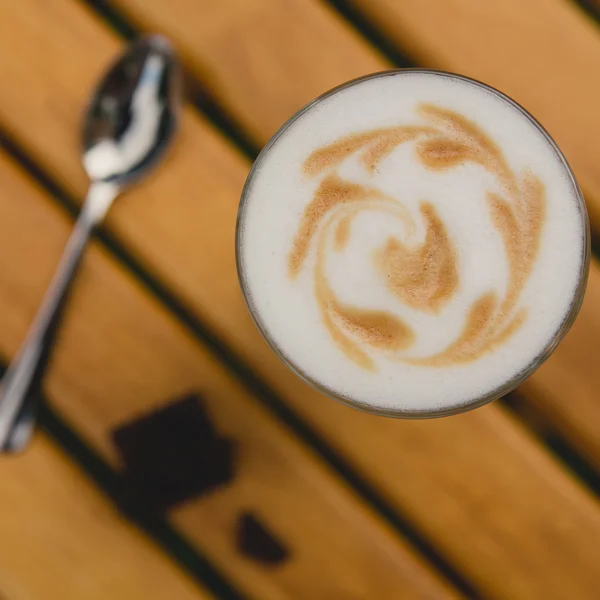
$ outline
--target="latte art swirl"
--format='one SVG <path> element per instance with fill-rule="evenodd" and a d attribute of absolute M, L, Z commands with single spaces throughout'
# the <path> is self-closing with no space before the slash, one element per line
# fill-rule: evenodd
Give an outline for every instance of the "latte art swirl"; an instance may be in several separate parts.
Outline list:
<path fill-rule="evenodd" d="M 245 185 L 238 221 L 237 253 L 240 279 L 250 311 L 266 339 L 288 365 L 316 387 L 338 399 L 373 412 L 413 417 L 448 414 L 479 405 L 512 389 L 542 363 L 568 329 L 580 305 L 587 274 L 589 251 L 587 216 L 581 195 L 563 155 L 537 122 L 514 102 L 487 86 L 459 76 L 435 71 L 397 71 L 373 75 L 340 87 L 307 106 L 285 124 L 259 156 Z"/>
<path fill-rule="evenodd" d="M 395 358 L 417 365 L 448 365 L 475 360 L 504 342 L 522 325 L 527 316 L 527 307 L 517 308 L 520 294 L 528 278 L 538 252 L 545 207 L 545 185 L 532 173 L 527 171 L 519 176 L 512 172 L 499 148 L 478 126 L 456 112 L 422 103 L 418 110 L 428 122 L 427 126 L 402 126 L 351 135 L 315 151 L 304 161 L 303 170 L 309 178 L 325 174 L 312 201 L 306 208 L 289 257 L 289 275 L 293 280 L 306 260 L 309 247 L 315 238 L 318 249 L 314 267 L 314 288 L 324 324 L 335 343 L 352 360 L 365 369 L 375 370 L 375 363 L 365 350 L 366 346 L 394 353 Z M 378 163 L 400 144 L 413 142 L 420 161 L 431 171 L 440 171 L 472 162 L 496 176 L 501 192 L 489 191 L 483 202 L 487 202 L 494 227 L 502 239 L 509 267 L 506 293 L 501 300 L 495 291 L 486 292 L 471 304 L 461 335 L 441 352 L 423 358 L 400 352 L 410 348 L 416 335 L 409 325 L 391 313 L 344 304 L 336 295 L 327 278 L 324 267 L 328 254 L 326 240 L 333 236 L 336 251 L 342 251 L 348 242 L 352 220 L 363 211 L 376 210 L 403 221 L 410 238 L 414 237 L 415 225 L 413 217 L 399 200 L 385 195 L 378 189 L 343 180 L 334 169 L 353 153 L 359 153 L 361 162 L 371 174 L 375 173 Z M 433 205 L 425 201 L 419 206 L 426 233 L 424 241 L 407 244 L 394 237 L 387 239 L 373 257 L 373 265 L 385 280 L 389 289 L 401 301 L 422 311 L 439 312 L 456 291 L 459 284 L 458 255 L 446 226 Z"/>

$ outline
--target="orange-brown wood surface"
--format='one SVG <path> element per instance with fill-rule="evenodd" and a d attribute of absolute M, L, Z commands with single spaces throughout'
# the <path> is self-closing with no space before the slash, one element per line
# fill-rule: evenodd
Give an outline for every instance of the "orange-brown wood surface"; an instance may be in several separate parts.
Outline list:
<path fill-rule="evenodd" d="M 157 600 L 171 597 L 186 600 L 207 600 L 210 596 L 195 584 L 149 541 L 117 514 L 114 508 L 56 448 L 45 436 L 40 436 L 24 456 L 0 461 L 0 598 L 14 600 L 46 599 L 51 600 L 107 600 Z"/>
<path fill-rule="evenodd" d="M 250 162 L 197 111 L 186 108 L 178 143 L 166 165 L 145 185 L 129 193 L 109 216 L 107 228 L 121 244 L 248 364 L 372 486 L 464 578 L 486 598 L 594 598 L 600 585 L 597 566 L 600 504 L 527 429 L 496 404 L 458 417 L 428 422 L 401 422 L 365 415 L 321 397 L 286 370 L 260 338 L 245 309 L 235 274 L 233 241 L 237 203 Z M 309 447 L 286 428 L 236 381 L 233 374 L 102 250 L 91 249 L 47 387 L 52 405 L 116 470 L 121 467 L 109 436 L 112 428 L 191 389 L 200 391 L 220 431 L 240 443 L 238 473 L 231 484 L 168 513 L 170 521 L 250 598 L 344 598 L 451 597 L 455 593 L 411 545 L 392 532 Z M 163 31 L 173 38 L 188 67 L 235 124 L 258 144 L 264 143 L 286 118 L 316 95 L 347 79 L 390 66 L 378 51 L 326 3 L 313 0 L 171 0 L 115 0 L 109 4 L 142 29 Z M 425 65 L 454 69 L 480 78 L 515 96 L 547 125 L 574 164 L 592 207 L 599 182 L 593 167 L 595 80 L 582 77 L 600 55 L 600 36 L 592 23 L 565 1 L 506 2 L 378 0 L 359 4 L 378 27 Z M 92 10 L 73 0 L 21 0 L 0 4 L 0 75 L 5 85 L 0 98 L 0 125 L 36 163 L 78 200 L 85 192 L 86 180 L 79 162 L 79 119 L 94 82 L 123 43 Z M 67 219 L 7 156 L 1 155 L 0 351 L 10 357 L 25 333 L 67 234 Z M 588 293 L 578 322 L 554 356 L 522 389 L 532 406 L 593 463 L 600 467 L 600 404 L 594 400 L 600 369 L 592 349 L 599 334 L 600 271 L 593 263 Z M 290 561 L 270 570 L 241 556 L 235 550 L 235 520 L 244 509 L 256 512 L 291 549 Z M 504 32 L 511 68 L 502 69 L 502 37 L 491 25 Z M 559 110 L 577 98 L 579 113 Z M 526 86 L 532 68 L 542 83 Z M 557 39 L 568 48 L 559 57 Z M 556 67 L 560 83 L 550 77 Z"/>

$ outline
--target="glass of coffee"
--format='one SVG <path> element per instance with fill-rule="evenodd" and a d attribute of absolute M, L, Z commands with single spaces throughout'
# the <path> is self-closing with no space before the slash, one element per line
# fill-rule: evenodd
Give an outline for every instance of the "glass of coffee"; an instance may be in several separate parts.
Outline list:
<path fill-rule="evenodd" d="M 519 105 L 493 88 L 462 76 L 431 70 L 394 70 L 360 78 L 329 91 L 298 112 L 276 134 L 257 158 L 244 188 L 238 218 L 236 246 L 239 277 L 247 304 L 260 331 L 281 359 L 298 375 L 323 393 L 368 412 L 408 418 L 449 415 L 480 406 L 512 390 L 544 362 L 571 326 L 582 303 L 589 265 L 589 224 L 582 194 L 562 153 L 543 127 Z"/>

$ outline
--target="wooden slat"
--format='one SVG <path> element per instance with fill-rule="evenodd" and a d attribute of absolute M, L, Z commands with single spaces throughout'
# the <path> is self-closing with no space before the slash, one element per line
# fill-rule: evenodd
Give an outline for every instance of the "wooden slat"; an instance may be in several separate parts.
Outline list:
<path fill-rule="evenodd" d="M 241 0 L 228 0 L 217 3 L 203 0 L 195 11 L 188 11 L 186 0 L 174 0 L 168 8 L 159 0 L 114 0 L 114 4 L 143 28 L 162 31 L 175 38 L 189 66 L 210 88 L 213 94 L 254 137 L 257 142 L 263 142 L 296 110 L 322 92 L 348 79 L 390 67 L 333 12 L 318 2 L 265 0 L 246 3 Z M 432 0 L 425 3 L 407 1 L 365 3 L 365 8 L 380 6 L 379 16 L 389 30 L 400 20 L 395 15 L 408 13 L 417 38 L 426 37 L 431 19 L 438 28 L 450 24 L 451 36 L 436 33 L 437 61 L 426 65 L 459 70 L 513 92 L 546 123 L 546 115 L 560 119 L 557 125 L 550 119 L 548 123 L 572 159 L 579 154 L 575 151 L 591 132 L 587 126 L 580 126 L 557 108 L 562 97 L 529 83 L 533 72 L 549 86 L 555 86 L 554 63 L 543 58 L 554 54 L 561 45 L 550 41 L 551 36 L 537 32 L 549 28 L 546 17 L 538 25 L 532 23 L 531 8 L 520 0 L 487 2 L 483 10 L 476 0 L 438 1 L 443 10 Z M 600 339 L 600 323 L 591 298 L 600 294 L 600 268 L 594 262 L 590 277 L 588 298 L 575 329 L 550 362 L 524 386 L 523 392 L 587 458 L 600 466 L 600 403 L 596 401 L 594 391 L 600 384 L 600 358 L 592 351 L 594 339 Z M 600 63 L 600 36 L 590 38 L 587 24 L 582 24 L 573 9 L 553 0 L 550 21 L 556 29 L 563 11 L 568 14 L 566 29 L 559 34 L 567 38 L 569 49 L 559 63 L 559 72 L 567 71 L 578 82 L 575 87 L 583 99 L 588 121 L 600 129 L 600 121 L 594 117 L 595 99 L 593 92 L 600 84 L 586 73 L 572 51 L 572 38 L 584 61 L 595 55 Z M 530 69 L 528 61 L 505 61 L 504 45 L 484 46 L 473 52 L 473 41 L 488 39 L 483 34 L 463 35 L 472 25 L 474 31 L 502 28 L 512 52 L 515 42 L 507 33 L 517 29 L 517 42 L 524 56 L 531 56 L 522 45 L 529 39 L 535 39 L 536 70 Z M 521 8 L 527 18 L 518 28 L 513 22 L 519 19 Z M 293 62 L 293 77 L 282 76 Z M 571 104 L 579 109 L 579 97 L 574 93 Z M 402 42 L 406 28 L 398 29 L 397 39 Z M 570 84 L 561 83 L 566 93 L 573 94 Z M 478 70 L 472 70 L 467 59 L 477 62 Z M 403 7 L 414 4 L 420 7 L 415 12 Z M 245 6 L 243 17 L 238 18 L 240 3 Z M 568 68 L 570 59 L 577 64 L 575 71 Z M 509 17 L 495 14 L 507 10 Z M 453 26 L 457 20 L 463 25 L 457 29 Z M 506 78 L 516 77 L 514 86 Z M 566 117 L 568 125 L 559 126 Z"/>
<path fill-rule="evenodd" d="M 109 219 L 109 227 L 147 264 L 176 290 L 300 412 L 335 444 L 389 500 L 413 519 L 446 556 L 491 597 L 586 597 L 598 588 L 595 548 L 599 525 L 598 506 L 504 412 L 493 406 L 462 416 L 434 422 L 400 422 L 367 416 L 325 399 L 312 391 L 280 365 L 258 336 L 246 313 L 236 280 L 232 242 L 238 196 L 248 165 L 201 119 L 187 111 L 181 140 L 168 169 L 163 169 L 149 185 L 125 198 Z M 22 60 L 18 69 L 0 53 L 0 73 L 9 85 L 0 98 L 0 119 L 5 127 L 72 192 L 82 194 L 86 183 L 79 166 L 75 136 L 78 109 L 85 104 L 86 91 L 118 46 L 114 39 L 95 25 L 79 5 L 61 1 L 23 0 L 1 6 L 1 16 L 19 35 L 0 42 Z M 92 418 L 102 413 L 112 394 L 106 392 L 85 405 Z M 332 47 L 328 51 L 345 53 L 349 64 L 355 60 L 350 47 Z M 46 69 L 38 57 L 65 67 L 60 73 Z M 37 26 L 30 16 L 34 7 L 44 25 Z M 119 390 L 120 381 L 104 390 Z M 180 380 L 176 366 L 173 380 Z M 190 12 L 181 22 L 194 18 Z M 78 385 L 85 392 L 85 382 Z"/>
<path fill-rule="evenodd" d="M 91 248 L 83 273 L 47 388 L 56 406 L 116 467 L 120 464 L 110 437 L 111 429 L 191 390 L 197 390 L 207 406 L 218 433 L 236 444 L 235 475 L 233 482 L 208 495 L 172 511 L 171 519 L 183 533 L 212 556 L 248 595 L 261 600 L 287 598 L 394 598 L 455 597 L 361 504 L 353 498 L 341 483 L 235 383 L 219 363 L 190 339 L 162 309 L 97 248 Z M 59 254 L 69 229 L 66 217 L 0 153 L 0 349 L 11 356 L 16 350 Z M 245 511 L 254 512 L 290 551 L 290 562 L 270 569 L 237 553 L 235 534 L 239 516 Z"/>
<path fill-rule="evenodd" d="M 187 600 L 201 600 L 209 597 L 141 534 L 118 515 L 113 508 L 82 475 L 44 436 L 39 436 L 25 455 L 1 460 L 0 468 L 0 597 L 9 600 L 161 600 L 168 598 Z"/>

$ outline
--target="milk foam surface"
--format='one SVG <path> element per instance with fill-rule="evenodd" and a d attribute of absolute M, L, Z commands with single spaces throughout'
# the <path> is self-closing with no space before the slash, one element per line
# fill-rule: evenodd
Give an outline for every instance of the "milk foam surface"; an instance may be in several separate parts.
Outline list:
<path fill-rule="evenodd" d="M 586 250 L 585 224 L 577 189 L 562 158 L 549 141 L 523 112 L 494 92 L 472 82 L 442 74 L 404 71 L 364 80 L 343 88 L 314 104 L 287 125 L 260 156 L 248 182 L 239 222 L 238 243 L 240 274 L 251 309 L 260 327 L 290 365 L 322 389 L 367 409 L 418 413 L 451 410 L 487 395 L 513 379 L 546 350 L 569 313 L 580 284 Z M 504 326 L 508 332 L 499 342 L 468 359 L 427 361 L 426 357 L 442 356 L 463 335 L 470 316 L 487 314 L 482 301 L 488 294 L 497 298 L 496 310 L 511 291 L 511 281 L 520 281 L 506 246 L 512 238 L 501 207 L 517 205 L 526 196 L 527 181 L 539 181 L 543 202 L 538 233 L 532 237 L 536 255 L 504 323 L 496 325 L 499 338 Z M 456 278 L 448 280 L 453 292 L 439 302 L 420 307 L 413 296 L 394 293 L 377 261 L 391 236 L 400 241 L 398 261 L 436 232 L 424 213 L 424 202 L 431 206 L 443 228 L 436 238 L 438 246 L 444 231 L 455 258 Z M 510 198 L 508 179 L 472 159 L 434 170 L 417 154 L 418 144 L 439 139 L 438 130 L 454 141 L 455 130 L 446 130 L 436 111 L 452 111 L 476 125 L 500 150 L 508 168 L 522 187 Z M 308 175 L 303 165 L 315 151 L 353 135 L 401 127 L 424 128 L 423 136 L 398 143 L 370 169 L 361 148 L 321 171 Z M 350 202 L 341 202 L 316 222 L 304 255 L 291 277 L 290 259 L 308 208 L 328 180 L 371 191 L 368 200 L 348 220 L 345 244 L 338 244 L 335 219 L 349 213 Z M 389 315 L 411 331 L 393 347 L 384 347 L 388 339 L 368 337 L 380 325 L 380 318 L 357 316 L 361 330 L 352 329 L 357 309 Z M 339 334 L 366 359 L 362 362 L 342 347 Z M 391 207 L 390 197 L 400 208 L 393 214 L 377 207 Z M 323 271 L 320 301 L 316 272 Z M 494 213 L 491 193 L 501 199 Z M 522 264 L 529 251 L 525 250 L 515 264 Z M 397 218 L 400 209 L 408 213 L 408 219 Z M 530 214 L 528 204 L 520 214 Z M 386 277 L 395 277 L 393 267 Z"/>

